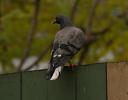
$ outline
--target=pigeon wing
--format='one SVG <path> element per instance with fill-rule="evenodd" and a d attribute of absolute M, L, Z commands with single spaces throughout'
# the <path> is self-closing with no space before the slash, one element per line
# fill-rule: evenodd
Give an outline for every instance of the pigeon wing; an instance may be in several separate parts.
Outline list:
<path fill-rule="evenodd" d="M 53 65 L 56 67 L 61 66 L 63 66 L 76 54 L 84 44 L 85 42 L 85 36 L 83 32 L 78 28 L 74 27 L 69 27 L 65 28 L 66 29 L 60 31 L 56 34 L 55 39 L 53 46 L 53 51 L 51 63 Z"/>

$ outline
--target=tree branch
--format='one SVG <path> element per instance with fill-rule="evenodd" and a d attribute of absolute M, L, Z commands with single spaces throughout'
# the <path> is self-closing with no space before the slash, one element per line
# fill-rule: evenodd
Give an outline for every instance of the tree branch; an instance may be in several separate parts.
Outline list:
<path fill-rule="evenodd" d="M 47 48 L 43 49 L 42 51 L 38 56 L 36 61 L 25 69 L 23 70 L 25 71 L 29 70 L 39 63 L 40 60 L 43 59 L 43 58 L 48 52 L 51 47 L 52 43 L 50 43 Z"/>
<path fill-rule="evenodd" d="M 87 28 L 86 32 L 88 32 L 85 34 L 90 35 L 92 32 L 92 27 L 94 20 L 96 9 L 98 5 L 100 2 L 100 0 L 94 0 L 91 8 L 89 13 L 87 25 L 86 30 Z"/>
<path fill-rule="evenodd" d="M 86 40 L 87 38 L 85 46 L 83 50 L 80 54 L 80 59 L 79 57 L 78 65 L 82 64 L 83 61 L 88 51 L 90 46 L 92 43 L 92 41 L 94 41 L 93 37 L 91 36 L 92 32 L 92 27 L 94 20 L 94 18 L 96 10 L 97 7 L 100 2 L 100 0 L 94 0 L 90 11 L 89 13 L 87 26 L 86 29 Z"/>
<path fill-rule="evenodd" d="M 112 22 L 111 24 L 107 26 L 107 27 L 100 31 L 96 32 L 92 32 L 91 37 L 89 40 L 89 42 L 88 40 L 84 47 L 83 51 L 81 53 L 78 64 L 79 66 L 81 64 L 86 56 L 91 45 L 101 38 L 101 36 L 103 36 L 107 33 L 108 33 L 109 30 L 110 32 L 111 27 L 113 24 Z M 109 43 L 112 42 L 110 39 Z M 107 44 L 108 44 L 108 43 L 107 42 Z"/>
<path fill-rule="evenodd" d="M 92 36 L 98 39 L 102 36 L 104 36 L 107 32 L 108 34 L 108 30 L 109 32 L 111 28 L 114 24 L 115 23 L 111 20 L 108 26 L 101 30 L 96 32 L 92 32 Z"/>
<path fill-rule="evenodd" d="M 73 3 L 70 15 L 70 19 L 73 21 L 74 21 L 77 9 L 79 4 L 79 0 L 73 0 Z"/>
<path fill-rule="evenodd" d="M 20 64 L 18 68 L 18 72 L 19 71 L 21 70 L 24 63 L 28 57 L 30 53 L 32 44 L 34 37 L 35 32 L 36 34 L 37 26 L 37 21 L 39 12 L 39 8 L 40 0 L 35 0 L 35 7 L 33 15 L 32 22 L 31 21 L 32 27 L 31 25 L 30 31 L 28 35 L 27 43 L 27 47 L 25 49 L 23 57 L 21 60 Z"/>

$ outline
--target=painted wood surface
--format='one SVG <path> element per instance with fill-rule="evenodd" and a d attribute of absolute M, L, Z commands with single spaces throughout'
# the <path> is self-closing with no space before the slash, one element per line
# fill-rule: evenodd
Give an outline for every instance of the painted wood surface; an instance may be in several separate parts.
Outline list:
<path fill-rule="evenodd" d="M 81 66 L 73 70 L 65 69 L 64 70 L 59 79 L 55 81 L 51 81 L 45 80 L 45 76 L 46 70 L 35 71 L 29 72 L 25 72 L 12 74 L 4 75 L 0 75 L 0 100 L 106 100 L 106 64 L 93 64 L 91 65 Z"/>
<path fill-rule="evenodd" d="M 20 85 L 20 74 L 18 73 L 13 74 L 1 75 L 0 76 L 0 100 L 20 100 L 21 96 L 20 95 L 21 90 Z"/>

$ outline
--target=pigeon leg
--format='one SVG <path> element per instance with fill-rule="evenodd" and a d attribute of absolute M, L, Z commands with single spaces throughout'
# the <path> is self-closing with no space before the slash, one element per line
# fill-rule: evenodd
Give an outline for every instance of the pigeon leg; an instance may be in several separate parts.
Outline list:
<path fill-rule="evenodd" d="M 72 69 L 78 66 L 79 65 L 72 64 L 70 60 L 69 62 L 69 66 L 66 66 L 70 69 Z"/>

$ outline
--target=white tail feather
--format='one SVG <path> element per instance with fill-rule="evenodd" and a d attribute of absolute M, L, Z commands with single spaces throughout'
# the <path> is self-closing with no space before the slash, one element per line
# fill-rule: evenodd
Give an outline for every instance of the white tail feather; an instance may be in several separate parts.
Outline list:
<path fill-rule="evenodd" d="M 56 68 L 50 80 L 54 80 L 58 79 L 59 76 L 63 68 L 64 67 L 60 66 Z"/>

